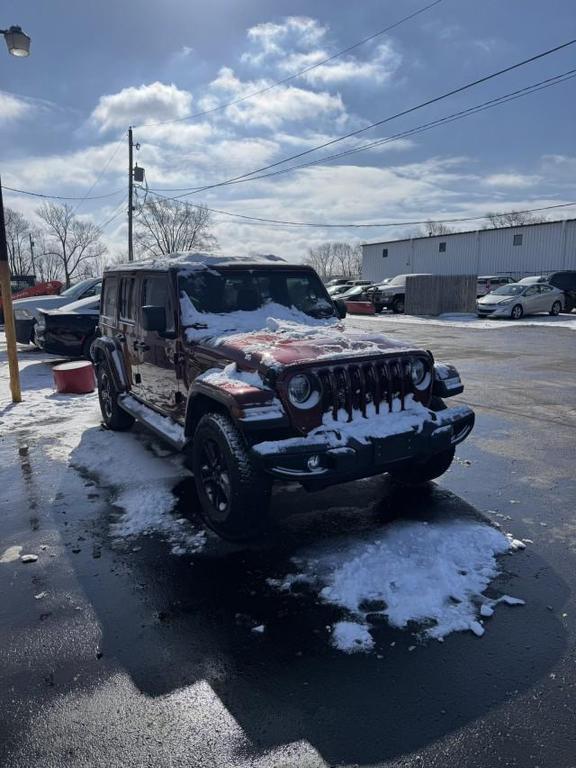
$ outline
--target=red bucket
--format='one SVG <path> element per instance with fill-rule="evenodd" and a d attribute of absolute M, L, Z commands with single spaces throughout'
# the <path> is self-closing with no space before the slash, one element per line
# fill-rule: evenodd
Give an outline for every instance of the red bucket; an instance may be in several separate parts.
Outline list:
<path fill-rule="evenodd" d="M 57 392 L 65 394 L 84 394 L 93 392 L 95 388 L 95 377 L 93 365 L 90 361 L 74 361 L 60 364 L 53 367 L 53 376 L 55 385 Z"/>

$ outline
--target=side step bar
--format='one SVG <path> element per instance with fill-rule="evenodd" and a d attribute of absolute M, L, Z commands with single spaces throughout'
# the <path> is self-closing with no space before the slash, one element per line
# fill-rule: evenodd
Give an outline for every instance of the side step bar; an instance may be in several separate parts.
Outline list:
<path fill-rule="evenodd" d="M 138 421 L 144 424 L 159 437 L 166 441 L 174 448 L 179 451 L 183 449 L 187 442 L 185 435 L 183 426 L 169 417 L 161 415 L 157 411 L 142 403 L 131 394 L 125 393 L 119 396 L 118 403 L 122 409 L 131 415 Z"/>

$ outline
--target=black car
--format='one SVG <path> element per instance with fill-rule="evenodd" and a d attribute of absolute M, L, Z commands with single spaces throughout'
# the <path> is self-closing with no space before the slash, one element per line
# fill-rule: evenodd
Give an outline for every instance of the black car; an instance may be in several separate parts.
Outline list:
<path fill-rule="evenodd" d="M 551 273 L 546 276 L 546 282 L 551 285 L 563 291 L 565 296 L 564 308 L 564 312 L 570 313 L 576 306 L 576 270 L 564 270 Z"/>
<path fill-rule="evenodd" d="M 36 327 L 36 339 L 38 346 L 48 353 L 64 357 L 90 357 L 90 347 L 96 336 L 99 318 L 100 306 L 100 296 L 93 296 L 66 305 L 58 309 L 50 310 L 39 310 L 40 317 Z"/>

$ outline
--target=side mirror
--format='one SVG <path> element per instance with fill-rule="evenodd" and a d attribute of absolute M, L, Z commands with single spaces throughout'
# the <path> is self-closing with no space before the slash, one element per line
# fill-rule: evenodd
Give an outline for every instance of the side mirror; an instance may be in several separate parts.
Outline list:
<path fill-rule="evenodd" d="M 166 317 L 165 308 L 161 306 L 146 305 L 141 308 L 142 312 L 142 326 L 145 331 L 156 331 L 159 333 L 164 333 L 166 329 Z"/>
<path fill-rule="evenodd" d="M 335 299 L 334 302 L 339 319 L 344 319 L 347 314 L 346 302 L 342 299 Z"/>

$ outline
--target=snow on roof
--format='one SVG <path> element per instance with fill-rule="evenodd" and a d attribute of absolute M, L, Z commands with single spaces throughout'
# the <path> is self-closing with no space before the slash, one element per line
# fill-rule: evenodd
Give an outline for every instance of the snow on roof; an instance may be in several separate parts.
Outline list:
<path fill-rule="evenodd" d="M 279 256 L 271 254 L 267 255 L 261 254 L 250 256 L 228 255 L 189 251 L 187 252 L 176 252 L 165 257 L 136 262 L 112 265 L 106 268 L 106 271 L 149 270 L 164 270 L 168 268 L 179 268 L 198 269 L 203 267 L 260 265 L 281 264 L 287 264 L 286 260 Z"/>

